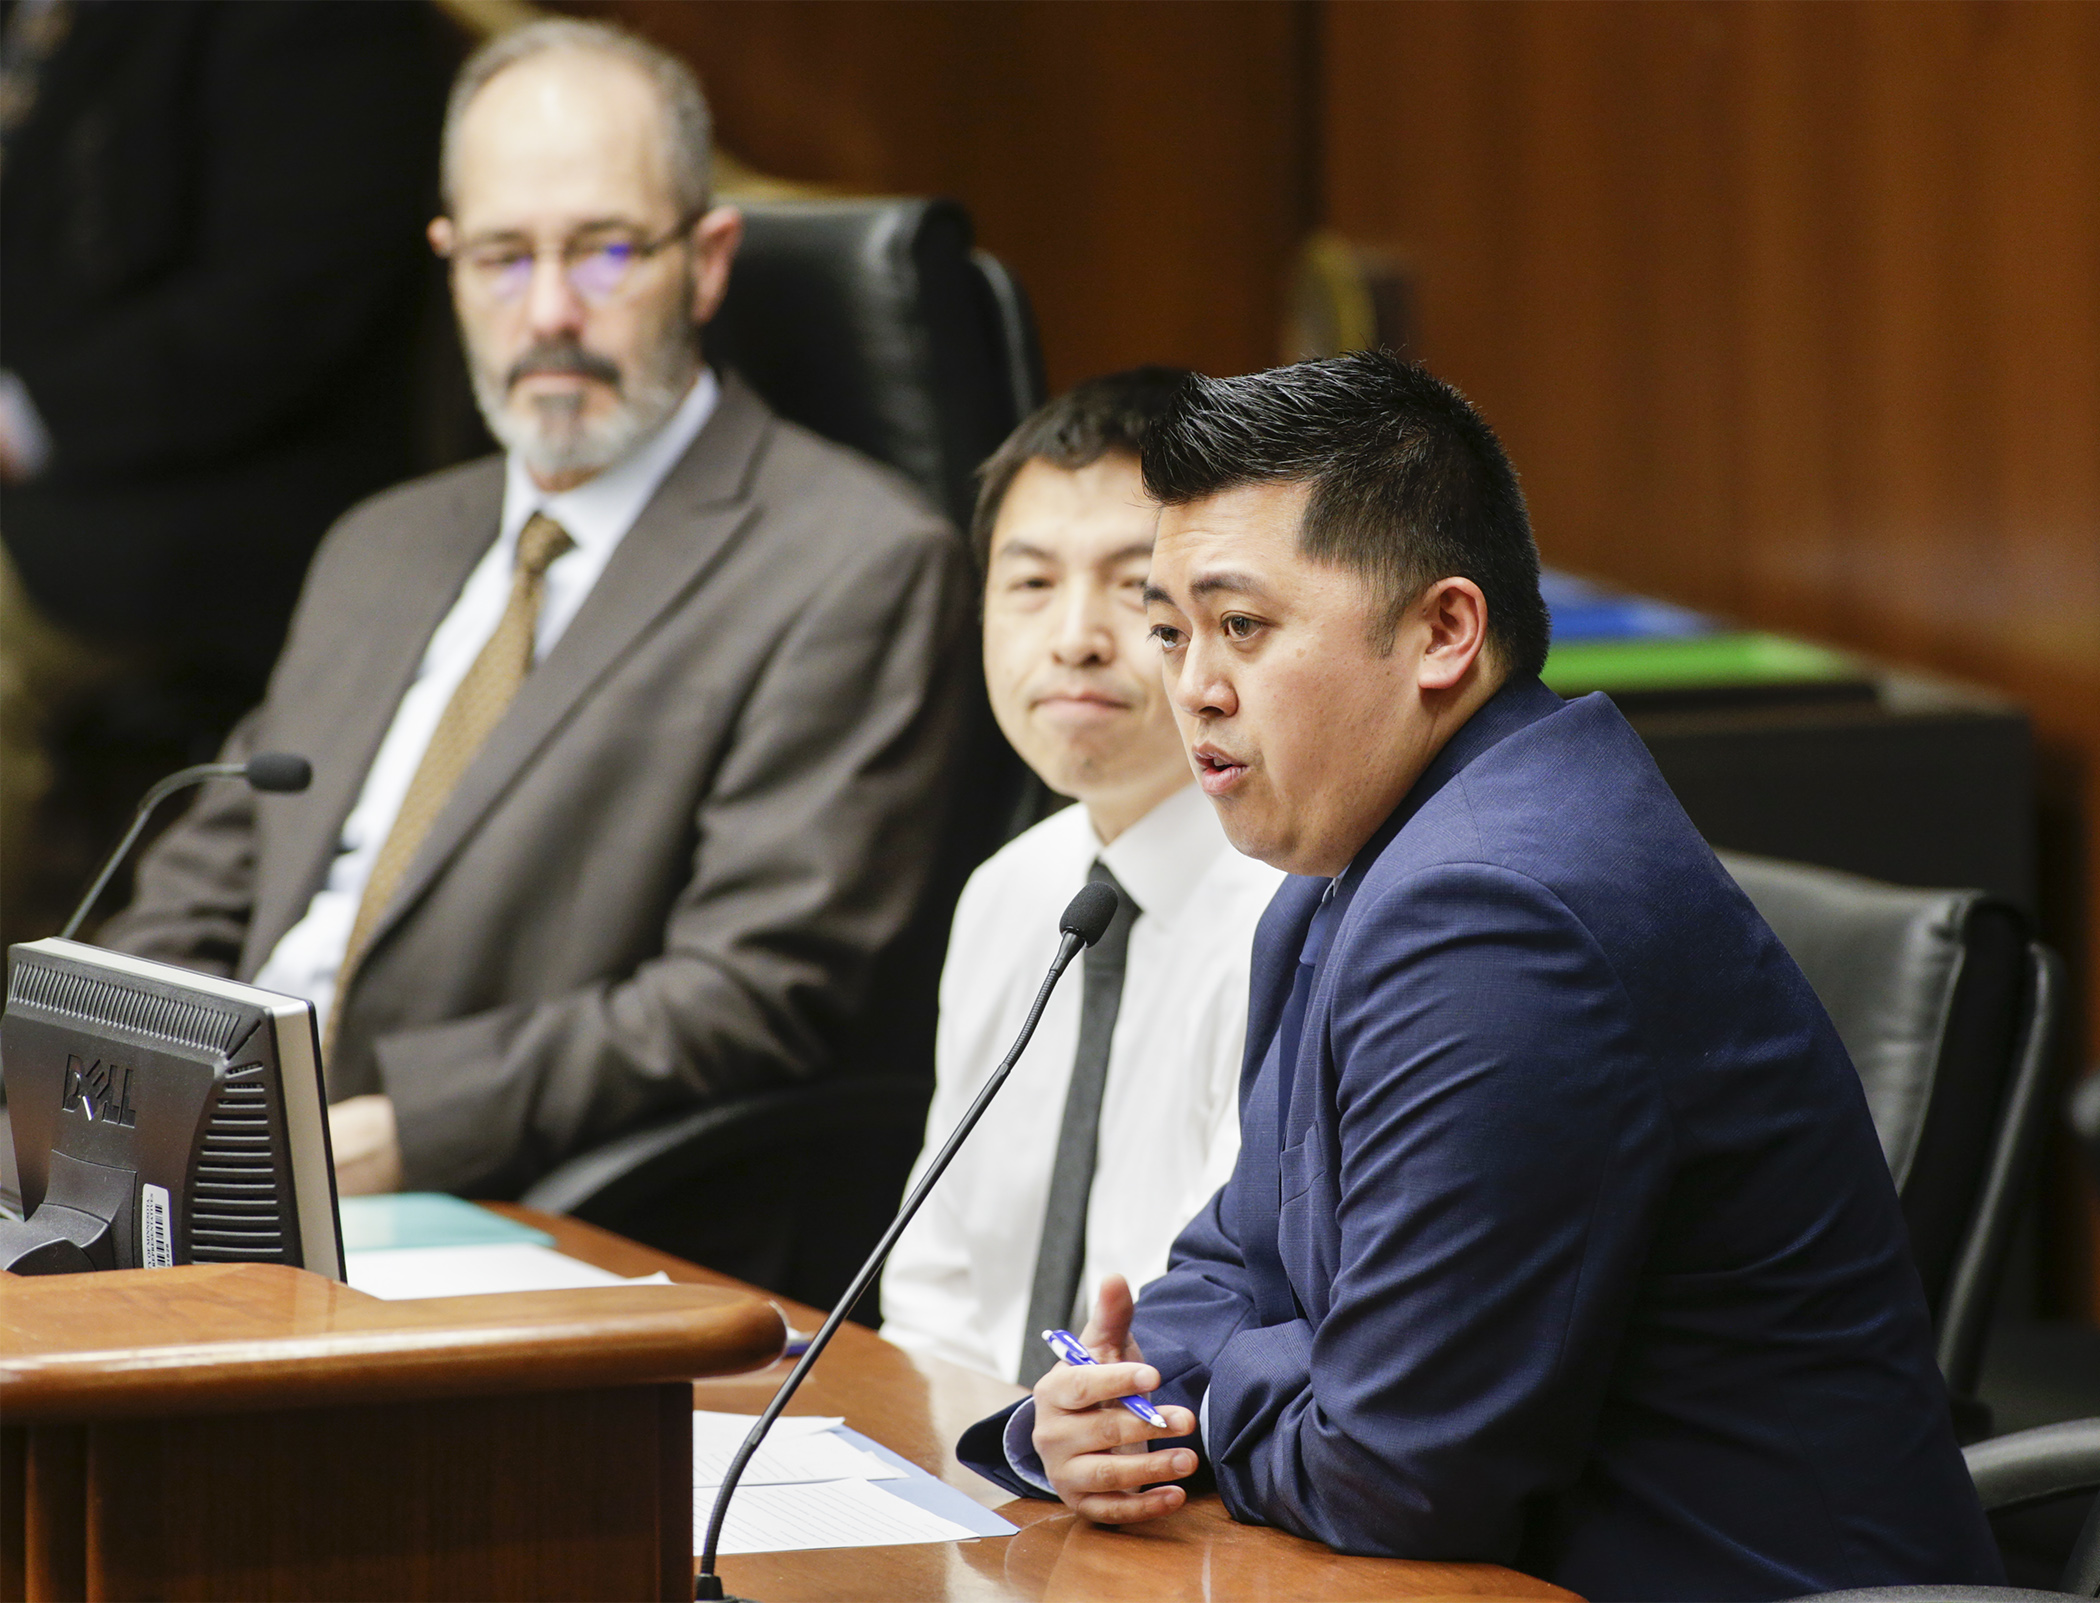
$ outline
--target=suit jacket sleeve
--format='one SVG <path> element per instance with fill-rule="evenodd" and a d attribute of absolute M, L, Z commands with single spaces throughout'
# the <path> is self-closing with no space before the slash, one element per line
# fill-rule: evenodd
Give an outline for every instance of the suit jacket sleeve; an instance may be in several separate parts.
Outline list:
<path fill-rule="evenodd" d="M 864 1000 L 877 954 L 901 936 L 917 910 L 946 820 L 951 758 L 961 720 L 960 647 L 972 599 L 959 544 L 943 528 L 908 543 L 869 541 L 859 560 L 843 564 L 774 649 L 695 815 L 692 875 L 672 905 L 658 953 L 621 978 L 542 1000 L 380 1035 L 374 1044 L 381 1082 L 396 1102 L 407 1184 L 472 1193 L 511 1192 L 565 1157 L 662 1110 L 810 1076 L 829 1067 Z"/>
<path fill-rule="evenodd" d="M 1429 870 L 1360 909 L 1364 924 L 1344 945 L 1328 1029 L 1340 1139 L 1331 1153 L 1316 1136 L 1282 1154 L 1283 1237 L 1321 1165 L 1338 1164 L 1340 1250 L 1333 1264 L 1308 1266 L 1326 1279 L 1323 1317 L 1232 1331 L 1208 1360 L 1208 1446 L 1218 1486 L 1235 1517 L 1279 1526 L 1353 1553 L 1510 1562 L 1518 1558 L 1527 1502 L 1574 1480 L 1591 1439 L 1671 1161 L 1672 1124 L 1646 1069 L 1668 1046 L 1636 1040 L 1631 1006 L 1597 943 L 1545 886 L 1497 867 L 1466 865 Z"/>

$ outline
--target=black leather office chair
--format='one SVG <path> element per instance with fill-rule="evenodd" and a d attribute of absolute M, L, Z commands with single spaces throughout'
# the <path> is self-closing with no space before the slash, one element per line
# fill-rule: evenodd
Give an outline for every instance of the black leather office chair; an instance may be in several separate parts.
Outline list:
<path fill-rule="evenodd" d="M 1042 368 L 1032 313 L 1022 288 L 998 260 L 973 248 L 969 216 L 953 201 L 918 198 L 759 201 L 741 205 L 747 227 L 725 302 L 706 333 L 709 356 L 737 369 L 780 414 L 904 472 L 963 529 L 975 504 L 975 469 L 1043 398 Z"/>
<path fill-rule="evenodd" d="M 2100 1420 L 2082 1420 L 2016 1433 L 1965 1448 L 1968 1467 L 1986 1512 L 1998 1514 L 2100 1487 Z M 2100 1598 L 2100 1502 L 2088 1515 L 2053 1591 L 2000 1587 L 1922 1585 L 1856 1589 L 1817 1595 L 1812 1603 L 2060 1603 L 2069 1598 Z"/>
<path fill-rule="evenodd" d="M 833 1302 L 893 1212 L 921 1138 L 930 1085 L 934 995 L 953 901 L 969 871 L 1006 837 L 1029 777 L 992 725 L 980 688 L 939 883 L 919 923 L 888 957 L 874 985 L 875 1005 L 836 1075 L 816 1084 L 766 1091 L 688 1112 L 626 1134 L 561 1166 L 524 1194 L 524 1203 L 578 1217 L 809 1303 Z M 738 369 L 780 414 L 899 470 L 963 527 L 975 499 L 974 469 L 1043 397 L 1042 367 L 1027 297 L 999 261 L 973 248 L 968 214 L 948 200 L 889 198 L 744 203 L 746 234 L 724 305 L 705 336 L 710 359 Z"/>
<path fill-rule="evenodd" d="M 1988 1413 L 1974 1397 L 1991 1311 L 2015 1218 L 2047 1116 L 2064 984 L 2061 961 L 2031 938 L 2018 910 L 1973 891 L 1912 890 L 1830 870 L 1723 852 L 1722 861 L 1802 968 L 1834 1022 L 1861 1077 L 1901 1203 L 1937 1333 L 1938 1356 L 1965 1440 L 1988 1434 Z"/>

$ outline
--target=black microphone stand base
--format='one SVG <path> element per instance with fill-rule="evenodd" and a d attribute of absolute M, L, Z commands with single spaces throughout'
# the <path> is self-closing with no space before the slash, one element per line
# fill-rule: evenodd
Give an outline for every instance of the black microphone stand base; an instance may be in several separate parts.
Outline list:
<path fill-rule="evenodd" d="M 729 1594 L 724 1591 L 718 1577 L 705 1573 L 696 1574 L 694 1593 L 695 1603 L 761 1603 L 756 1599 L 746 1598 L 739 1594 Z"/>

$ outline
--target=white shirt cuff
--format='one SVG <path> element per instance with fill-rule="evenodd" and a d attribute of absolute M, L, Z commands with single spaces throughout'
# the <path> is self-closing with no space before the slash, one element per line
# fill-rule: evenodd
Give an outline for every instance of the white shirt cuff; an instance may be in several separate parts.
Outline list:
<path fill-rule="evenodd" d="M 1033 1398 L 1023 1401 L 1008 1418 L 1001 1444 L 1010 1469 L 1023 1481 L 1050 1497 L 1055 1497 L 1056 1493 L 1042 1471 L 1041 1461 L 1032 1446 L 1032 1432 L 1035 1415 Z"/>

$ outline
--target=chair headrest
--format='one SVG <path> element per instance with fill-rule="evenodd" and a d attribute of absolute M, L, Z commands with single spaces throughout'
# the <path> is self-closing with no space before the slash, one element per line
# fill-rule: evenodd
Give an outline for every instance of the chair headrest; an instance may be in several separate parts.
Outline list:
<path fill-rule="evenodd" d="M 735 367 L 779 414 L 900 470 L 957 523 L 966 526 L 975 498 L 974 471 L 1040 397 L 1042 380 L 1025 298 L 1000 265 L 973 250 L 970 218 L 955 202 L 924 197 L 742 202 L 747 227 L 724 304 L 705 333 L 709 358 Z"/>
<path fill-rule="evenodd" d="M 1805 974 L 1834 1023 L 1860 1077 L 1892 1173 L 1902 1188 L 1916 1156 L 1942 1065 L 1955 1054 L 2007 1056 L 2027 940 L 2018 912 L 1978 891 L 1904 888 L 1828 869 L 1735 853 L 1720 853 L 1720 859 Z"/>

